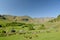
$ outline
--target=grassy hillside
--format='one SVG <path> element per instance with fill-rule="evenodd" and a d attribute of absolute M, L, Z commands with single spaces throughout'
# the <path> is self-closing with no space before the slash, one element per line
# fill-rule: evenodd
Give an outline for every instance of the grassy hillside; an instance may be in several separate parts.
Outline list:
<path fill-rule="evenodd" d="M 45 17 L 47 18 L 34 18 L 27 16 L 18 16 L 6 15 L 0 15 L 0 19 L 7 20 L 13 22 L 24 22 L 35 23 L 40 23 L 38 22 L 42 23 L 46 22 L 54 18 Z"/>
<path fill-rule="evenodd" d="M 0 40 L 60 40 L 59 36 L 60 38 L 60 15 L 55 18 L 32 18 L 28 16 L 18 16 L 4 15 L 0 15 Z"/>

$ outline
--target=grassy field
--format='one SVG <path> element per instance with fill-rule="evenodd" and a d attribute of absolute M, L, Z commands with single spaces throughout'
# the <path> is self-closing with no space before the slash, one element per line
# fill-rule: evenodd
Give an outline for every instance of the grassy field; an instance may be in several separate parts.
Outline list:
<path fill-rule="evenodd" d="M 20 35 L 18 34 L 10 36 L 2 37 L 0 37 L 0 40 L 60 40 L 60 32 L 52 32 L 48 33 L 38 33 L 38 36 L 37 37 L 33 36 L 36 34 L 28 34 L 33 37 L 31 39 L 23 37 L 27 34 L 23 35 Z"/>

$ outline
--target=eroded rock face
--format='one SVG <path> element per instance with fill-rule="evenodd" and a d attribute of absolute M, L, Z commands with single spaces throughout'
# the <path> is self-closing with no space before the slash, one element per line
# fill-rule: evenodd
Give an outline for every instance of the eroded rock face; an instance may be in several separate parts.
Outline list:
<path fill-rule="evenodd" d="M 29 19 L 25 18 L 21 20 L 25 21 L 29 21 Z"/>

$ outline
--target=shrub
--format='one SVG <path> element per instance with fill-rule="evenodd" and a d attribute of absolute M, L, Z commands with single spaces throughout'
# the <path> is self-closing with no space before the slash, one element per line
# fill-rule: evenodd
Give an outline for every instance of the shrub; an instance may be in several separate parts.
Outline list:
<path fill-rule="evenodd" d="M 26 24 L 22 26 L 22 28 L 27 27 L 28 27 L 28 24 Z"/>
<path fill-rule="evenodd" d="M 37 33 L 35 36 L 38 37 Z"/>
<path fill-rule="evenodd" d="M 31 35 L 29 38 L 30 39 L 32 39 Z"/>
<path fill-rule="evenodd" d="M 0 25 L 1 28 L 3 26 L 1 25 Z"/>
<path fill-rule="evenodd" d="M 13 33 L 17 32 L 13 29 L 10 31 Z"/>
<path fill-rule="evenodd" d="M 6 31 L 4 30 L 2 30 L 2 33 L 6 33 Z"/>
<path fill-rule="evenodd" d="M 6 20 L 5 16 L 4 18 L 3 16 L 2 19 Z"/>
<path fill-rule="evenodd" d="M 40 30 L 41 29 L 46 29 L 44 24 L 41 24 Z"/>
<path fill-rule="evenodd" d="M 4 30 L 2 30 L 1 34 L 0 32 L 0 37 L 4 37 L 7 36 L 6 31 Z"/>
<path fill-rule="evenodd" d="M 33 26 L 35 25 L 31 24 L 28 24 L 29 26 L 28 25 L 29 30 L 35 30 Z"/>

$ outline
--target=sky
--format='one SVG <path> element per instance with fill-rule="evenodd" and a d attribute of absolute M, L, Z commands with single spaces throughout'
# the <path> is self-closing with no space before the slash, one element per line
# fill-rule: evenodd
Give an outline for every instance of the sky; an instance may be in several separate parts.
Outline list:
<path fill-rule="evenodd" d="M 19 16 L 25 16 L 25 15 L 33 17 L 55 17 L 59 15 L 60 13 L 60 0 L 0 0 L 0 14 L 12 15 Z"/>

